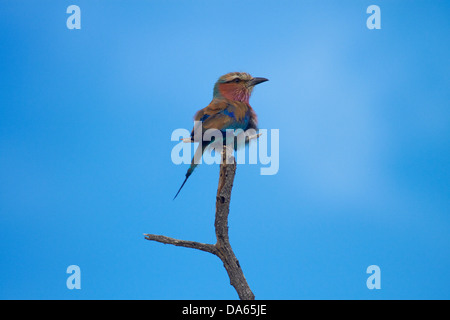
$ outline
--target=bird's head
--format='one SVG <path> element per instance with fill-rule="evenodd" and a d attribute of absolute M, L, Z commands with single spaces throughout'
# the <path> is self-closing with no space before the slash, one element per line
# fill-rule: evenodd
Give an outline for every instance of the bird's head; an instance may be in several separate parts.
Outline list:
<path fill-rule="evenodd" d="M 214 87 L 214 98 L 224 97 L 224 98 L 237 101 L 249 103 L 249 99 L 253 90 L 254 86 L 258 84 L 263 82 L 268 81 L 268 79 L 259 77 L 252 77 L 250 74 L 241 72 L 231 72 L 220 77 L 217 81 Z"/>

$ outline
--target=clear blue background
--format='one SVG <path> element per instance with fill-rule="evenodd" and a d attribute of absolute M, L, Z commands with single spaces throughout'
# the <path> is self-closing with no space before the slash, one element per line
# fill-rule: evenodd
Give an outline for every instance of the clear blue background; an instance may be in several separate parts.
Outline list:
<path fill-rule="evenodd" d="M 237 170 L 230 212 L 230 240 L 248 281 L 257 299 L 450 299 L 450 39 L 450 1 L 125 1 L 26 1 L 0 0 L 0 299 L 236 299 L 236 294 L 219 259 L 208 253 L 146 241 L 142 233 L 155 233 L 183 239 L 215 243 L 213 226 L 219 166 L 200 166 L 175 201 L 171 201 L 183 179 L 188 165 L 174 165 L 169 156 L 175 143 L 169 139 L 174 128 L 191 128 L 194 112 L 210 103 L 214 81 L 221 75 L 231 71 L 244 71 L 271 79 L 255 89 L 251 103 L 258 114 L 261 128 L 280 129 L 280 170 L 275 176 L 260 176 L 261 165 L 240 165 Z M 73 263 L 81 267 L 81 290 L 66 289 L 66 268 Z M 73 3 L 81 7 L 81 30 L 66 29 L 67 7 Z M 366 8 L 373 3 L 381 7 L 381 30 L 368 30 Z M 366 268 L 373 263 L 381 268 L 381 290 L 368 290 Z"/>

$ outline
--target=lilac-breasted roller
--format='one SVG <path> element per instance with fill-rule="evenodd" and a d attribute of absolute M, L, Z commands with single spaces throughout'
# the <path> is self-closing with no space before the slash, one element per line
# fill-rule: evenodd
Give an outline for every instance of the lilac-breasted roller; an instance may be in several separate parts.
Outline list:
<path fill-rule="evenodd" d="M 176 198 L 189 177 L 193 172 L 197 165 L 193 159 L 199 159 L 207 147 L 212 141 L 207 141 L 203 140 L 203 133 L 209 129 L 216 129 L 221 131 L 224 137 L 228 128 L 234 130 L 241 129 L 245 131 L 249 129 L 257 130 L 257 118 L 256 114 L 250 105 L 249 100 L 254 86 L 263 82 L 268 81 L 268 79 L 259 77 L 252 77 L 250 74 L 241 72 L 231 72 L 220 77 L 214 85 L 213 98 L 208 106 L 198 111 L 194 117 L 194 121 L 198 121 L 197 125 L 202 125 L 200 132 L 196 126 L 191 133 L 190 141 L 195 142 L 203 141 L 196 151 L 186 175 L 185 179 L 174 198 Z"/>

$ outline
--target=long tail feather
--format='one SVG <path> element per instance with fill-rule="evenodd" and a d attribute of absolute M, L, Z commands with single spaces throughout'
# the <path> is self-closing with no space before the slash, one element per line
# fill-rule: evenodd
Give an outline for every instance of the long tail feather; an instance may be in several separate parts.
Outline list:
<path fill-rule="evenodd" d="M 185 180 L 184 181 L 173 199 L 174 200 L 178 195 L 188 179 L 198 165 L 201 157 L 207 147 L 208 147 L 209 143 L 208 142 L 204 142 L 203 141 L 202 146 L 200 149 L 200 145 L 197 149 L 191 162 L 191 165 L 186 174 Z"/>
<path fill-rule="evenodd" d="M 189 170 L 188 173 L 187 172 L 186 177 L 184 181 L 178 191 L 173 199 L 174 201 L 175 199 L 178 195 L 185 184 L 190 175 Z"/>

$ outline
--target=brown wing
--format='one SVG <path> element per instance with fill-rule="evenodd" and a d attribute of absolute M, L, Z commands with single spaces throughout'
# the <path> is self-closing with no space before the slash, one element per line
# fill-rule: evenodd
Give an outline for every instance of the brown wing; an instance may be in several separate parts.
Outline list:
<path fill-rule="evenodd" d="M 214 99 L 208 106 L 200 110 L 196 113 L 194 117 L 194 121 L 199 121 L 194 126 L 191 135 L 194 141 L 199 141 L 203 135 L 204 132 L 209 129 L 216 129 L 220 130 L 228 125 L 233 119 L 226 115 L 221 112 L 226 109 L 228 105 L 227 101 L 219 99 Z M 198 130 L 200 125 L 202 125 L 202 130 Z M 194 137 L 194 131 L 197 134 Z"/>

